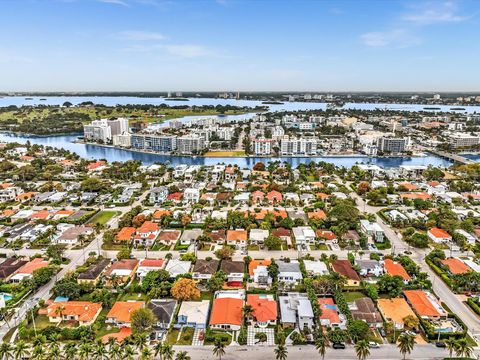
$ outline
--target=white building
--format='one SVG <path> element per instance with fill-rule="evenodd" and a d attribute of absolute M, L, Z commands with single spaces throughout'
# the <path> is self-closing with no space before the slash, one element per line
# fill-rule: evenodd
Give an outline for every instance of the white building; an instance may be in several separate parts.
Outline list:
<path fill-rule="evenodd" d="M 280 152 L 282 156 L 290 156 L 294 155 L 299 156 L 312 156 L 317 155 L 318 138 L 312 137 L 306 137 L 296 138 L 285 136 L 280 140 Z"/>
<path fill-rule="evenodd" d="M 252 139 L 252 150 L 255 155 L 270 155 L 272 151 L 272 143 L 275 141 L 271 139 L 259 138 L 254 138 L 256 139 Z"/>

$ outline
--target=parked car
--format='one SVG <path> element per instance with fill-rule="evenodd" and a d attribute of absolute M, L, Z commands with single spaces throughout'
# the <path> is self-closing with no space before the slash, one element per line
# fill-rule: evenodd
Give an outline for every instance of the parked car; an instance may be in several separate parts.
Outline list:
<path fill-rule="evenodd" d="M 380 327 L 379 332 L 382 337 L 386 337 L 386 333 L 384 329 L 382 327 L 381 329 Z"/>
<path fill-rule="evenodd" d="M 435 343 L 435 346 L 439 348 L 446 348 L 446 346 L 445 342 L 444 342 L 439 341 Z"/>
<path fill-rule="evenodd" d="M 333 343 L 332 347 L 334 348 L 332 349 L 345 349 L 346 347 L 344 343 Z"/>
<path fill-rule="evenodd" d="M 380 348 L 380 346 L 377 342 L 371 341 L 369 343 L 369 347 L 372 348 Z"/>

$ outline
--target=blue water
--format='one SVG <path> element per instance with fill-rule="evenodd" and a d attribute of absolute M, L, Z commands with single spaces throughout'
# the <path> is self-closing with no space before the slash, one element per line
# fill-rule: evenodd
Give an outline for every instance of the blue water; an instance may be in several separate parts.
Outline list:
<path fill-rule="evenodd" d="M 147 104 L 158 105 L 163 103 L 172 106 L 183 105 L 196 106 L 209 105 L 222 105 L 245 106 L 253 107 L 258 106 L 268 106 L 271 111 L 294 111 L 303 110 L 326 109 L 326 103 L 316 102 L 286 102 L 282 104 L 276 104 L 264 105 L 261 101 L 249 100 L 222 99 L 208 98 L 191 98 L 187 101 L 166 101 L 165 98 L 132 97 L 122 96 L 116 97 L 100 96 L 68 96 L 32 97 L 32 100 L 27 100 L 22 96 L 7 96 L 0 99 L 0 107 L 12 105 L 20 106 L 27 105 L 61 105 L 65 102 L 68 101 L 75 105 L 87 101 L 91 101 L 94 103 L 110 106 L 132 104 Z M 423 110 L 423 108 L 430 105 L 418 104 L 398 104 L 376 103 L 346 103 L 344 108 L 349 109 L 359 109 L 368 110 L 381 109 L 411 111 L 415 112 Z M 459 106 L 466 110 L 457 110 L 451 112 L 462 113 L 467 113 L 480 112 L 480 106 Z M 438 111 L 451 111 L 450 108 L 458 106 L 437 105 L 433 106 L 441 109 Z M 41 98 L 47 99 L 41 102 Z M 432 113 L 436 110 L 428 110 Z"/>
<path fill-rule="evenodd" d="M 92 159 L 105 159 L 110 162 L 117 161 L 138 160 L 147 166 L 156 162 L 166 163 L 167 162 L 174 166 L 179 164 L 196 165 L 211 165 L 222 163 L 235 165 L 246 168 L 251 168 L 255 163 L 260 162 L 276 161 L 278 160 L 287 162 L 294 167 L 302 163 L 308 163 L 312 161 L 324 161 L 348 168 L 358 163 L 366 163 L 387 168 L 397 167 L 401 165 L 430 165 L 447 167 L 452 164 L 447 160 L 433 156 L 419 157 L 399 157 L 381 158 L 357 157 L 353 156 L 349 157 L 297 157 L 289 158 L 235 157 L 231 158 L 213 157 L 206 158 L 202 157 L 186 157 L 150 154 L 115 148 L 95 145 L 72 143 L 77 139 L 77 135 L 53 136 L 46 137 L 24 136 L 16 135 L 12 134 L 0 133 L 0 142 L 16 142 L 24 144 L 28 141 L 32 144 L 37 144 L 59 148 L 63 148 L 76 153 L 83 158 Z"/>

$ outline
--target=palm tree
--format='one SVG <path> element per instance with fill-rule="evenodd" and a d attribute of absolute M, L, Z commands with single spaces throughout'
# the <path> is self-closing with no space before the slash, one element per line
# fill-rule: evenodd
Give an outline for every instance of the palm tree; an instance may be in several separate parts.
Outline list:
<path fill-rule="evenodd" d="M 243 314 L 245 322 L 246 324 L 248 320 L 248 319 L 253 313 L 253 307 L 250 305 L 248 304 L 244 306 L 242 310 L 243 310 Z"/>
<path fill-rule="evenodd" d="M 51 346 L 48 353 L 48 357 L 52 359 L 56 359 L 60 358 L 62 352 L 61 351 L 59 344 L 56 344 Z"/>
<path fill-rule="evenodd" d="M 154 351 L 154 356 L 159 358 L 161 360 L 163 359 L 163 352 L 164 344 L 160 341 L 156 343 L 153 349 Z"/>
<path fill-rule="evenodd" d="M 162 354 L 164 360 L 173 360 L 175 352 L 170 344 L 164 344 L 161 354 Z"/>
<path fill-rule="evenodd" d="M 45 358 L 46 355 L 45 348 L 42 344 L 37 344 L 33 349 L 32 354 L 32 358 L 41 360 Z"/>
<path fill-rule="evenodd" d="M 0 359 L 3 359 L 1 360 L 12 358 L 12 353 L 13 349 L 11 344 L 7 342 L 3 342 L 0 346 Z"/>
<path fill-rule="evenodd" d="M 123 355 L 124 359 L 127 360 L 133 360 L 135 355 L 135 351 L 133 349 L 130 345 L 126 345 L 124 348 Z"/>
<path fill-rule="evenodd" d="M 325 358 L 327 346 L 327 339 L 322 335 L 321 335 L 316 339 L 315 343 L 315 346 L 319 354 L 322 358 L 322 360 Z"/>
<path fill-rule="evenodd" d="M 370 350 L 369 352 L 370 346 L 367 340 L 360 340 L 355 343 L 355 348 L 356 354 L 359 360 L 365 360 L 370 354 Z"/>
<path fill-rule="evenodd" d="M 187 351 L 182 351 L 178 352 L 175 358 L 175 360 L 191 360 L 191 358 L 188 353 Z"/>
<path fill-rule="evenodd" d="M 152 358 L 152 354 L 151 350 L 147 347 L 146 347 L 142 349 L 140 358 L 138 359 L 143 360 L 150 360 Z"/>
<path fill-rule="evenodd" d="M 457 343 L 456 339 L 451 337 L 446 340 L 445 339 L 445 343 L 446 347 L 449 352 L 449 357 L 452 358 L 453 353 L 457 348 Z"/>
<path fill-rule="evenodd" d="M 77 347 L 75 343 L 67 343 L 63 349 L 64 357 L 65 360 L 73 360 L 76 358 L 77 352 Z"/>
<path fill-rule="evenodd" d="M 83 342 L 79 347 L 79 352 L 78 350 L 79 356 L 79 358 L 82 360 L 88 360 L 91 358 L 93 351 L 91 344 L 88 342 Z"/>
<path fill-rule="evenodd" d="M 287 358 L 288 352 L 286 346 L 284 345 L 279 344 L 274 350 L 276 360 L 286 360 Z"/>
<path fill-rule="evenodd" d="M 473 350 L 472 346 L 470 345 L 469 344 L 466 338 L 457 339 L 455 352 L 457 356 L 466 357 L 471 357 Z"/>
<path fill-rule="evenodd" d="M 213 352 L 213 354 L 219 358 L 221 360 L 222 356 L 224 356 L 226 351 L 225 350 L 225 345 L 221 339 L 219 338 L 215 338 Z"/>
<path fill-rule="evenodd" d="M 403 355 L 403 359 L 405 360 L 407 354 L 410 354 L 413 349 L 415 343 L 415 339 L 413 336 L 409 335 L 406 333 L 402 333 L 398 338 L 398 345 L 397 345 L 401 354 Z"/>
<path fill-rule="evenodd" d="M 140 333 L 133 336 L 133 343 L 137 349 L 137 350 L 141 351 L 146 347 L 148 339 L 146 334 L 140 334 Z"/>
<path fill-rule="evenodd" d="M 109 349 L 109 358 L 112 360 L 120 360 L 122 357 L 122 349 L 120 345 L 118 343 L 114 343 Z"/>
<path fill-rule="evenodd" d="M 104 343 L 100 340 L 95 344 L 94 351 L 95 356 L 98 360 L 102 360 L 107 358 L 108 352 L 106 348 Z"/>
<path fill-rule="evenodd" d="M 13 351 L 14 355 L 14 357 L 16 360 L 20 360 L 24 358 L 29 356 L 29 348 L 27 344 L 24 341 L 20 340 L 21 341 L 17 342 Z"/>

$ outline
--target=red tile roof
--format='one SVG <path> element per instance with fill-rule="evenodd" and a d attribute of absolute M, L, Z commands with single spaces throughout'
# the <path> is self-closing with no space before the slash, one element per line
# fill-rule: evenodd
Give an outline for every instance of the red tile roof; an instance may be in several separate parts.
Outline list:
<path fill-rule="evenodd" d="M 269 299 L 259 294 L 249 294 L 247 297 L 247 304 L 252 306 L 253 310 L 252 314 L 258 322 L 276 321 L 277 317 L 277 302 L 273 299 Z"/>
<path fill-rule="evenodd" d="M 330 322 L 330 324 L 338 324 L 340 323 L 340 319 L 338 311 L 336 306 L 332 298 L 320 298 L 317 300 L 321 310 L 322 310 L 322 313 L 319 318 L 322 319 L 331 321 Z"/>
<path fill-rule="evenodd" d="M 460 260 L 456 258 L 446 258 L 448 259 L 441 260 L 441 263 L 446 266 L 447 266 L 450 272 L 455 275 L 456 274 L 463 274 L 473 270 L 470 267 Z"/>
<path fill-rule="evenodd" d="M 402 277 L 403 280 L 407 281 L 411 280 L 411 278 L 406 271 L 403 266 L 399 263 L 395 262 L 390 259 L 385 259 L 384 264 L 385 271 L 392 276 L 398 276 Z"/>
<path fill-rule="evenodd" d="M 210 318 L 210 325 L 216 325 L 227 324 L 240 326 L 243 322 L 243 300 L 236 298 L 218 298 L 213 301 L 213 306 Z"/>

